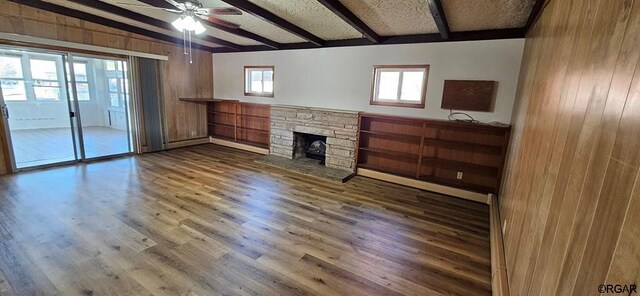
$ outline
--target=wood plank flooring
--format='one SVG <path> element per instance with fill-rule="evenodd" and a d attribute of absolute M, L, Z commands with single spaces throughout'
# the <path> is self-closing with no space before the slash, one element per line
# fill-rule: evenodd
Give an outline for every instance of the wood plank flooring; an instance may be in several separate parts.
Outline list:
<path fill-rule="evenodd" d="M 253 162 L 258 155 L 208 144 L 163 152 L 94 163 L 0 177 L 0 295 L 442 295 L 490 295 L 490 259 L 488 206 L 357 176 L 344 185 L 293 173 Z"/>

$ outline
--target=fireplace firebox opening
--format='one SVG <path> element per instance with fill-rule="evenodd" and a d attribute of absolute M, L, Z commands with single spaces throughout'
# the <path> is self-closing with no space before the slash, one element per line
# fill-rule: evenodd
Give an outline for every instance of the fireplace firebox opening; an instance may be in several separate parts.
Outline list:
<path fill-rule="evenodd" d="M 318 160 L 320 165 L 325 165 L 326 153 L 326 143 L 327 137 L 318 135 L 302 133 L 294 132 L 294 159 L 308 158 Z"/>

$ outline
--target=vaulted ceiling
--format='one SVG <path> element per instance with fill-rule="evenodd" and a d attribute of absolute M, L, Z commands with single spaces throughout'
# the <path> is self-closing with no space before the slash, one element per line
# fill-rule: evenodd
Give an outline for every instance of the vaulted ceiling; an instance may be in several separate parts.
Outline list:
<path fill-rule="evenodd" d="M 243 11 L 243 15 L 224 15 L 217 18 L 241 25 L 238 29 L 205 22 L 206 32 L 195 37 L 194 42 L 202 49 L 214 52 L 230 52 L 346 46 L 435 42 L 515 38 L 524 37 L 529 25 L 533 22 L 544 1 L 540 0 L 200 0 L 204 7 L 220 8 L 235 7 Z M 183 34 L 174 30 L 170 24 L 178 15 L 156 7 L 171 7 L 163 0 L 9 0 L 14 2 L 62 14 L 175 43 L 182 44 Z"/>

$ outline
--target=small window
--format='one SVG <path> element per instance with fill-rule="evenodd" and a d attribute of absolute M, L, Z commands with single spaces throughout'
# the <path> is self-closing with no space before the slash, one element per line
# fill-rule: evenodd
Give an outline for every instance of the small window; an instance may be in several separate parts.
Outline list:
<path fill-rule="evenodd" d="M 400 66 L 374 66 L 374 74 L 371 101 L 372 105 L 398 106 L 405 107 L 424 108 L 425 104 L 426 90 L 429 65 L 402 65 Z"/>
<path fill-rule="evenodd" d="M 0 56 L 0 86 L 2 89 L 5 101 L 27 101 L 27 95 L 25 85 L 25 80 L 23 73 L 21 58 L 18 56 Z"/>
<path fill-rule="evenodd" d="M 274 93 L 274 66 L 245 66 L 245 85 L 244 96 L 252 96 L 273 97 Z"/>
<path fill-rule="evenodd" d="M 56 101 L 60 100 L 61 91 L 59 82 L 57 63 L 55 60 L 50 60 L 30 59 L 30 68 L 33 81 L 33 91 L 34 91 L 36 100 L 45 100 Z"/>
<path fill-rule="evenodd" d="M 85 62 L 74 62 L 74 71 L 78 101 L 90 101 L 91 99 L 90 88 L 88 80 L 88 69 L 87 71 L 88 64 Z M 69 82 L 69 87 L 71 90 L 71 80 L 70 73 L 67 73 L 67 78 Z M 69 65 L 67 63 L 65 68 L 69 69 Z M 71 100 L 74 100 L 73 96 L 71 96 Z"/>

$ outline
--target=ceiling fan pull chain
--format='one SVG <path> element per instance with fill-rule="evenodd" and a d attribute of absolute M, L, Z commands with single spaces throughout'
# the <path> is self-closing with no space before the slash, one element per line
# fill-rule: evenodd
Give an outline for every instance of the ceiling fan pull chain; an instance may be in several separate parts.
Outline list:
<path fill-rule="evenodd" d="M 183 49 L 185 56 L 187 53 L 187 45 L 186 34 L 186 30 L 183 29 L 182 31 L 183 33 Z"/>
<path fill-rule="evenodd" d="M 190 64 L 194 63 L 193 62 L 192 57 L 193 56 L 192 53 L 192 39 L 191 35 L 192 37 L 191 31 L 189 31 L 189 56 Z"/>

